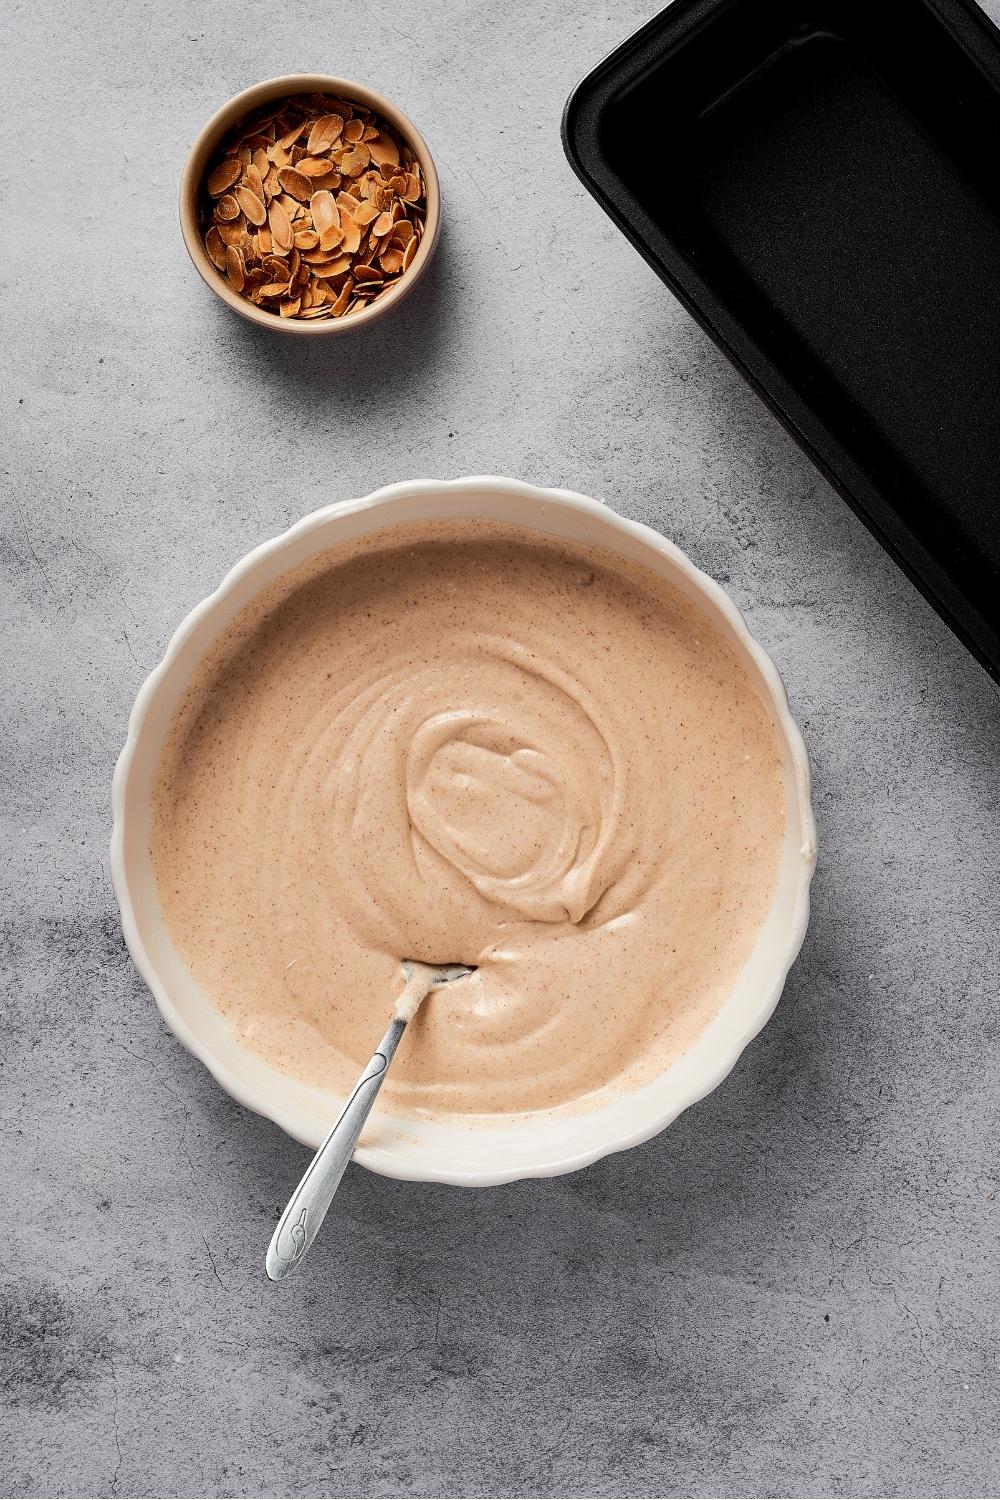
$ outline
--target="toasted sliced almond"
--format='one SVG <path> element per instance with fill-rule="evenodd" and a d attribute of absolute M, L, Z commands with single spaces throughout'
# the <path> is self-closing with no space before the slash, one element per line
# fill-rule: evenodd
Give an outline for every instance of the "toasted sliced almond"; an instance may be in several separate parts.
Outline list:
<path fill-rule="evenodd" d="M 360 141 L 349 150 L 342 153 L 337 160 L 337 168 L 347 177 L 356 177 L 368 167 L 370 159 L 369 149 L 364 143 Z"/>
<path fill-rule="evenodd" d="M 407 218 L 402 218 L 394 224 L 391 238 L 393 242 L 405 246 L 414 236 L 414 231 L 412 223 Z"/>
<path fill-rule="evenodd" d="M 226 269 L 228 278 L 234 290 L 238 293 L 243 291 L 245 279 L 245 267 L 242 253 L 238 248 L 230 246 L 226 250 Z"/>
<path fill-rule="evenodd" d="M 298 140 L 309 124 L 308 119 L 304 119 L 288 129 L 278 140 L 277 145 L 287 152 Z"/>
<path fill-rule="evenodd" d="M 293 236 L 293 244 L 301 251 L 308 251 L 317 248 L 319 244 L 319 236 L 313 229 L 297 229 Z"/>
<path fill-rule="evenodd" d="M 382 272 L 369 265 L 363 264 L 355 266 L 353 273 L 357 283 L 381 282 L 384 278 Z"/>
<path fill-rule="evenodd" d="M 217 226 L 212 225 L 209 229 L 205 238 L 205 246 L 210 259 L 217 269 L 224 272 L 227 268 L 226 248 Z"/>
<path fill-rule="evenodd" d="M 308 200 L 313 190 L 309 177 L 292 167 L 285 167 L 277 171 L 278 180 L 283 190 L 294 198 L 303 201 Z"/>
<path fill-rule="evenodd" d="M 399 164 L 399 154 L 398 149 L 394 141 L 383 133 L 379 133 L 376 137 L 368 141 L 368 148 L 372 160 L 381 167 L 386 165 L 395 166 Z"/>
<path fill-rule="evenodd" d="M 323 254 L 328 254 L 340 248 L 344 240 L 344 230 L 342 225 L 330 225 L 321 232 L 319 239 L 319 251 Z"/>
<path fill-rule="evenodd" d="M 211 197 L 216 198 L 225 192 L 238 181 L 242 170 L 239 160 L 235 157 L 229 157 L 220 162 L 209 174 L 206 180 L 206 189 Z"/>
<path fill-rule="evenodd" d="M 301 300 L 298 296 L 293 299 L 281 301 L 279 305 L 279 313 L 282 318 L 288 318 L 296 316 L 300 312 Z"/>
<path fill-rule="evenodd" d="M 403 269 L 404 254 L 402 250 L 391 249 L 382 253 L 379 257 L 379 264 L 386 275 L 395 275 Z"/>
<path fill-rule="evenodd" d="M 276 248 L 286 251 L 292 249 L 293 234 L 291 221 L 287 212 L 282 204 L 275 200 L 270 203 L 267 217 L 273 244 Z"/>
<path fill-rule="evenodd" d="M 313 194 L 310 200 L 310 210 L 314 226 L 321 237 L 325 229 L 340 225 L 340 211 L 331 193 L 324 191 L 320 191 Z"/>
<path fill-rule="evenodd" d="M 245 186 L 241 186 L 236 191 L 235 196 L 239 207 L 252 225 L 259 226 L 265 223 L 267 216 L 264 204 L 258 196 Z"/>
<path fill-rule="evenodd" d="M 245 172 L 243 178 L 243 185 L 248 188 L 254 195 L 263 201 L 264 193 L 262 175 L 257 166 L 252 162 Z M 270 169 L 266 161 L 264 171 L 266 175 Z"/>
<path fill-rule="evenodd" d="M 313 275 L 322 279 L 327 279 L 338 276 L 351 269 L 353 258 L 349 255 L 342 255 L 324 265 L 312 265 L 310 269 Z"/>
<path fill-rule="evenodd" d="M 285 281 L 267 283 L 259 289 L 259 295 L 263 298 L 272 298 L 282 296 L 287 292 L 289 284 L 287 280 Z"/>
<path fill-rule="evenodd" d="M 310 178 L 324 176 L 331 171 L 332 165 L 329 159 L 325 157 L 304 157 L 295 164 L 297 171 Z"/>
<path fill-rule="evenodd" d="M 344 129 L 345 122 L 343 117 L 339 114 L 330 113 L 322 116 L 313 122 L 309 134 L 307 144 L 310 156 L 316 156 L 328 150 L 340 137 Z"/>
<path fill-rule="evenodd" d="M 343 232 L 343 248 L 346 253 L 356 254 L 360 247 L 361 233 L 361 228 L 351 217 L 344 215 L 341 220 L 341 225 Z"/>
<path fill-rule="evenodd" d="M 315 177 L 311 179 L 314 191 L 321 190 L 335 192 L 341 186 L 343 179 L 341 174 L 336 171 L 331 171 L 322 177 Z"/>
<path fill-rule="evenodd" d="M 353 289 L 353 281 L 351 277 L 348 277 L 335 302 L 332 307 L 332 315 L 336 317 L 342 316 L 346 309 L 350 300 Z"/>
<path fill-rule="evenodd" d="M 244 219 L 240 215 L 237 221 L 230 223 L 222 223 L 217 226 L 220 237 L 225 245 L 236 245 L 242 247 L 247 236 Z"/>
<path fill-rule="evenodd" d="M 364 202 L 354 211 L 352 216 L 356 222 L 363 227 L 372 223 L 379 215 L 379 208 L 374 204 L 370 202 Z"/>
<path fill-rule="evenodd" d="M 372 226 L 372 234 L 377 237 L 381 238 L 389 234 L 393 227 L 393 219 L 390 212 L 382 212 L 376 219 Z"/>
<path fill-rule="evenodd" d="M 218 221 L 227 222 L 237 219 L 240 213 L 240 205 L 235 195 L 228 193 L 223 193 L 219 198 L 215 206 L 214 214 Z"/>
<path fill-rule="evenodd" d="M 364 122 L 359 119 L 353 119 L 346 122 L 343 128 L 343 136 L 344 140 L 352 144 L 361 140 L 364 130 Z"/>
<path fill-rule="evenodd" d="M 402 271 L 404 272 L 409 269 L 418 248 L 418 241 L 415 236 L 406 245 L 403 255 Z"/>

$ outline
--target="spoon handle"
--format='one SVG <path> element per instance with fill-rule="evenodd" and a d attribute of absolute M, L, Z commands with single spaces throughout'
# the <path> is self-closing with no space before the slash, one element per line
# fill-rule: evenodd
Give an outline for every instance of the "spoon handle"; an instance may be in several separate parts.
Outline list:
<path fill-rule="evenodd" d="M 266 1258 L 266 1273 L 272 1281 L 278 1282 L 295 1269 L 315 1239 L 347 1167 L 407 1023 L 397 1015 L 393 1020 L 380 1045 L 362 1074 L 338 1119 L 311 1162 L 282 1215 L 271 1239 Z M 411 981 L 397 1003 L 401 1005 L 420 986 L 425 994 L 431 982 L 422 975 Z"/>

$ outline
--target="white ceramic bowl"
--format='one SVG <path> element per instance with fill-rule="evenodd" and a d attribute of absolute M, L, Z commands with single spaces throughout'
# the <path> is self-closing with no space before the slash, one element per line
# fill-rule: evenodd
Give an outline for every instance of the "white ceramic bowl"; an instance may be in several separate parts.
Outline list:
<path fill-rule="evenodd" d="M 488 518 L 610 549 L 667 577 L 702 606 L 743 658 L 772 712 L 783 758 L 786 826 L 784 852 L 775 894 L 754 949 L 724 1005 L 685 1055 L 653 1082 L 595 1111 L 506 1121 L 495 1126 L 405 1120 L 374 1114 L 355 1158 L 370 1169 L 399 1178 L 482 1185 L 567 1172 L 650 1138 L 718 1084 L 772 1013 L 803 939 L 808 919 L 808 890 L 816 855 L 806 753 L 775 668 L 724 591 L 659 534 L 575 493 L 537 488 L 493 476 L 450 481 L 413 481 L 390 486 L 363 499 L 332 505 L 306 517 L 283 535 L 253 550 L 180 625 L 163 659 L 139 692 L 114 778 L 111 870 L 126 942 L 168 1025 L 231 1095 L 312 1147 L 321 1143 L 343 1100 L 282 1075 L 244 1047 L 198 987 L 171 943 L 162 919 L 148 849 L 150 789 L 160 749 L 175 705 L 203 654 L 242 606 L 277 576 L 331 545 L 401 521 L 466 517 Z"/>

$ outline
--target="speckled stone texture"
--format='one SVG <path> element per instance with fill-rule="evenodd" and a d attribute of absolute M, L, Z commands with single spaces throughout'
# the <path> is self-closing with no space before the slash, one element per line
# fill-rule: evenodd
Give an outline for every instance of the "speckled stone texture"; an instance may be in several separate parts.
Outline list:
<path fill-rule="evenodd" d="M 3 50 L 3 537 L 2 1182 L 4 1253 L 0 1273 L 0 1491 L 6 1495 L 982 1495 L 1000 1490 L 997 1225 L 1000 717 L 997 690 L 580 187 L 560 151 L 559 112 L 572 85 L 653 6 L 359 2 L 348 9 L 211 3 L 111 7 L 36 0 L 7 7 Z M 124 950 L 107 872 L 110 779 L 134 695 L 177 623 L 241 554 L 319 504 L 404 477 L 492 471 L 587 491 L 668 534 L 729 589 L 783 672 L 812 756 L 821 845 L 812 927 L 777 1014 L 725 1084 L 656 1141 L 569 1178 L 474 1192 L 396 1183 L 351 1168 L 326 1231 L 303 1270 L 278 1290 L 264 1280 L 263 1249 L 308 1153 L 230 1100 L 168 1034 Z M 391 94 L 424 128 L 441 170 L 447 229 L 429 281 L 370 337 L 305 348 L 245 328 L 208 294 L 188 264 L 176 224 L 175 191 L 187 144 L 216 105 L 255 79 L 307 67 L 355 76 Z"/>

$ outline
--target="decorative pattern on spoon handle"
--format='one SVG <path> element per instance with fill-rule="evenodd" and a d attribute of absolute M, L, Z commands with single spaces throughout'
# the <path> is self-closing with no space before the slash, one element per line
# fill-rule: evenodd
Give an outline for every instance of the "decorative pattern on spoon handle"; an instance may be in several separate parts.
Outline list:
<path fill-rule="evenodd" d="M 292 1222 L 287 1215 L 283 1216 L 274 1245 L 274 1252 L 278 1259 L 287 1263 L 290 1270 L 304 1252 L 307 1242 L 306 1229 L 308 1210 L 307 1206 L 302 1206 L 297 1218 Z"/>

